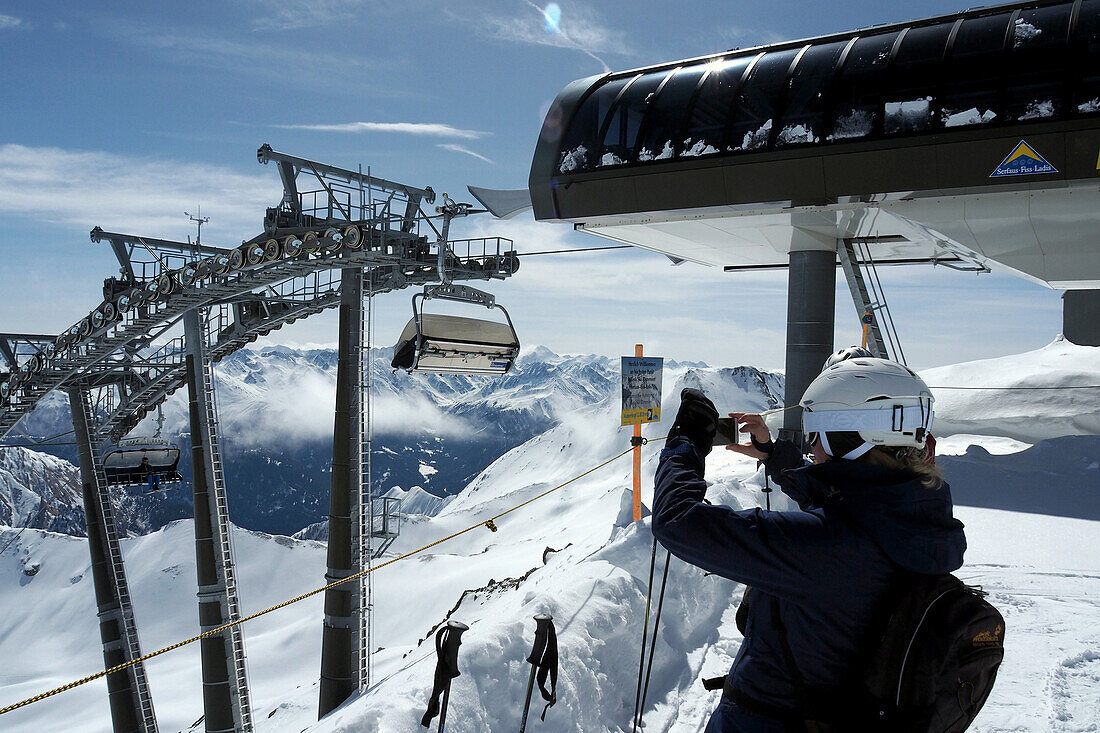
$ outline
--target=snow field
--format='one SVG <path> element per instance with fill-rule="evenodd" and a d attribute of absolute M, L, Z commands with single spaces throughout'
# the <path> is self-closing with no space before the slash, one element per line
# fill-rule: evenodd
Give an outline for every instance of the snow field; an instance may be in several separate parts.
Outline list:
<path fill-rule="evenodd" d="M 244 626 L 257 731 L 417 731 L 431 688 L 435 659 L 432 634 L 448 617 L 467 623 L 448 715 L 448 732 L 518 730 L 536 612 L 554 615 L 561 654 L 558 702 L 540 722 L 541 699 L 535 691 L 528 731 L 628 731 L 633 708 L 651 543 L 648 522 L 631 523 L 629 456 L 497 520 L 498 533 L 477 524 L 625 450 L 631 429 L 618 427 L 617 399 L 565 414 L 563 424 L 502 456 L 433 517 L 410 517 L 388 556 L 404 553 L 474 524 L 477 528 L 413 558 L 379 570 L 375 577 L 375 684 L 319 723 L 316 714 L 322 614 L 320 594 Z M 1100 706 L 1100 522 L 959 506 L 970 546 L 960 578 L 984 586 L 1007 619 L 1007 656 L 992 695 L 973 731 L 1097 731 Z M 0 658 L 17 660 L 0 668 L 0 704 L 7 704 L 99 669 L 102 664 L 85 540 L 27 529 L 0 557 Z M 649 731 L 701 731 L 720 693 L 703 691 L 698 678 L 725 674 L 741 643 L 732 621 L 742 587 L 672 559 L 644 721 Z M 192 524 L 182 521 L 150 535 L 122 541 L 144 651 L 151 651 L 197 632 Z M 323 584 L 325 552 L 321 544 L 236 530 L 234 535 L 243 612 L 252 612 Z M 950 436 L 943 426 L 959 423 L 973 403 L 944 397 L 937 407 L 941 454 L 961 454 L 973 443 L 995 454 L 1011 453 L 1038 439 L 1033 426 L 1052 431 L 1066 426 L 1066 405 L 1041 393 L 998 393 L 1000 415 L 1031 413 L 1028 437 Z M 149 661 L 147 669 L 162 731 L 188 730 L 202 712 L 198 649 L 197 644 Z M 104 686 L 100 680 L 3 717 L 4 731 L 100 731 L 110 726 Z M 740 382 L 737 370 L 678 370 L 665 370 L 664 423 L 643 428 L 645 436 L 664 435 L 674 416 L 681 386 L 701 386 L 716 399 L 720 411 L 767 409 L 772 405 L 758 385 Z M 709 499 L 746 508 L 764 501 L 756 462 L 717 448 L 708 459 Z M 1026 384 L 1051 372 L 1005 362 L 996 369 L 953 367 L 977 384 L 1002 384 L 1010 371 Z M 1017 359 L 1024 364 L 1051 356 L 1055 372 L 1079 357 L 1083 378 L 1097 381 L 1097 362 L 1057 344 Z M 643 499 L 648 502 L 661 443 L 643 447 Z M 968 425 L 971 434 L 999 431 L 1001 417 Z M 23 574 L 24 560 L 34 556 L 43 567 L 33 578 Z M 773 509 L 792 508 L 779 492 L 771 494 Z M 1074 421 L 1093 408 L 1077 399 Z M 0 528 L 0 549 L 18 531 Z M 657 578 L 663 569 L 664 550 L 658 550 Z"/>

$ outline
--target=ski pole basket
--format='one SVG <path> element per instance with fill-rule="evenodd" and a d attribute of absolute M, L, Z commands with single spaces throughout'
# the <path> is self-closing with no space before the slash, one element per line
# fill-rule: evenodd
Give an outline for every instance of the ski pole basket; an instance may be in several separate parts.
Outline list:
<path fill-rule="evenodd" d="M 519 353 L 518 337 L 506 310 L 496 303 L 493 295 L 467 286 L 447 283 L 425 287 L 424 292 L 413 295 L 413 316 L 402 332 L 394 349 L 393 368 L 414 372 L 497 375 L 508 373 Z M 460 316 L 424 313 L 424 303 L 430 299 L 463 302 L 498 310 L 504 315 L 505 322 Z"/>

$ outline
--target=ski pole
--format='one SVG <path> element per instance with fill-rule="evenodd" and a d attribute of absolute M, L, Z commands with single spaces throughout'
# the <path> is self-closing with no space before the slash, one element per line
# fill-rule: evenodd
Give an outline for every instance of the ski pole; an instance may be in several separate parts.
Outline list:
<path fill-rule="evenodd" d="M 657 545 L 656 536 L 653 541 L 649 574 L 641 647 L 637 687 L 634 711 L 632 722 L 632 731 L 636 733 L 640 724 L 639 717 L 639 708 L 641 699 L 648 632 L 650 608 L 656 559 Z"/>
<path fill-rule="evenodd" d="M 671 558 L 671 553 L 667 552 L 658 603 L 654 622 L 652 638 L 649 648 L 649 657 L 646 669 L 644 686 L 643 688 L 639 712 L 639 727 L 641 724 L 641 718 L 644 714 L 645 703 L 648 694 L 648 690 L 659 625 L 662 611 L 669 566 Z"/>
<path fill-rule="evenodd" d="M 537 670 L 547 643 L 552 616 L 548 614 L 540 614 L 533 617 L 536 622 L 535 638 L 532 650 L 527 660 L 531 665 L 531 667 L 519 733 L 524 733 L 528 717 L 530 704 Z"/>
<path fill-rule="evenodd" d="M 465 624 L 455 621 L 449 621 L 447 625 L 447 633 L 443 641 L 443 654 L 452 679 L 460 675 L 457 662 L 459 647 L 461 643 L 461 634 L 470 628 Z M 440 719 L 437 733 L 443 733 L 448 705 L 451 686 L 451 682 L 449 679 L 443 692 L 440 714 Z"/>
<path fill-rule="evenodd" d="M 437 661 L 434 677 L 433 689 L 424 715 L 421 720 L 421 725 L 426 728 L 430 728 L 431 721 L 436 715 L 440 715 L 438 733 L 443 733 L 452 679 L 460 675 L 457 664 L 458 648 L 461 643 L 460 635 L 470 627 L 462 623 L 451 620 L 437 632 L 435 639 Z"/>

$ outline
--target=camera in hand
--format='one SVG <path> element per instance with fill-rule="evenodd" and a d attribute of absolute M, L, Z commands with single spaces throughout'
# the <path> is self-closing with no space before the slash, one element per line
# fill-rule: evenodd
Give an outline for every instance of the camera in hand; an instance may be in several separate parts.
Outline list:
<path fill-rule="evenodd" d="M 731 417 L 718 418 L 717 425 L 717 429 L 711 445 L 720 446 L 738 443 L 738 423 Z"/>

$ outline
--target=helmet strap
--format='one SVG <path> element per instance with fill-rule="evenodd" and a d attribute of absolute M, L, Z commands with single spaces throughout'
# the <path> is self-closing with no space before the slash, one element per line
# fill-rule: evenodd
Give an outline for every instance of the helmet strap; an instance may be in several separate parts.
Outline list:
<path fill-rule="evenodd" d="M 859 446 L 840 457 L 843 460 L 854 460 L 864 455 L 872 449 L 875 445 L 865 442 Z M 834 457 L 832 449 L 828 441 L 827 434 L 824 430 L 818 434 L 822 446 L 827 456 Z"/>

